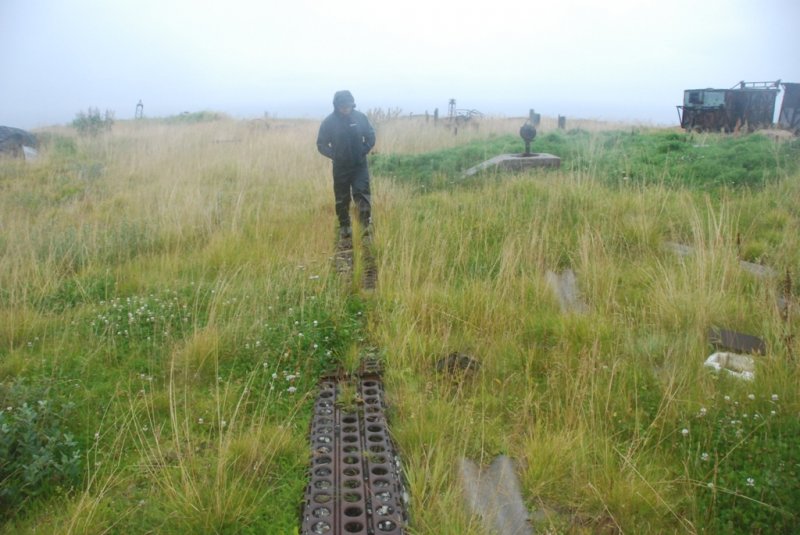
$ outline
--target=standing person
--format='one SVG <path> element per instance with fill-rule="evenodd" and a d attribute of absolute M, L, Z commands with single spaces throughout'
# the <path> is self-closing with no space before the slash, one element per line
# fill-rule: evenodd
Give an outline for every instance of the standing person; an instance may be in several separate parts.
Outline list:
<path fill-rule="evenodd" d="M 375 133 L 365 114 L 355 110 L 355 101 L 350 91 L 342 90 L 335 93 L 333 100 L 334 111 L 324 119 L 320 126 L 317 141 L 317 147 L 319 152 L 333 161 L 333 181 L 336 213 L 340 227 L 339 234 L 340 238 L 350 238 L 352 234 L 349 210 L 351 199 L 356 203 L 359 221 L 365 234 L 369 233 L 371 221 L 370 189 L 367 156 L 375 144 Z"/>

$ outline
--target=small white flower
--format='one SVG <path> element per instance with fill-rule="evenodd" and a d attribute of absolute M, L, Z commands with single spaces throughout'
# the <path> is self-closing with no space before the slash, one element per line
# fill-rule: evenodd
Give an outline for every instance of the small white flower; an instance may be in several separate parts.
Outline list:
<path fill-rule="evenodd" d="M 731 400 L 730 396 L 726 395 L 725 394 L 724 399 L 725 401 L 729 401 Z"/>
<path fill-rule="evenodd" d="M 221 427 L 225 428 L 227 424 L 226 420 L 222 420 L 221 423 Z"/>
<path fill-rule="evenodd" d="M 318 325 L 318 321 L 316 320 L 314 320 L 313 323 L 314 326 L 317 326 Z M 777 396 L 773 396 L 776 398 L 777 398 Z"/>
<path fill-rule="evenodd" d="M 701 407 L 698 414 L 701 417 L 705 416 L 707 414 L 707 410 L 705 407 Z"/>
<path fill-rule="evenodd" d="M 777 402 L 779 399 L 778 395 L 776 394 L 772 394 L 771 399 L 773 402 Z"/>
<path fill-rule="evenodd" d="M 754 394 L 750 394 L 747 396 L 750 401 L 755 400 L 755 396 Z"/>
<path fill-rule="evenodd" d="M 295 393 L 297 390 L 297 388 L 293 386 L 289 386 L 291 387 L 287 388 L 287 392 L 289 392 L 291 394 Z"/>
<path fill-rule="evenodd" d="M 709 489 L 713 489 L 714 488 L 714 484 L 711 482 L 710 481 L 707 485 L 707 486 Z"/>
<path fill-rule="evenodd" d="M 689 430 L 686 428 L 685 428 L 681 430 L 681 434 L 685 437 L 689 435 Z"/>
<path fill-rule="evenodd" d="M 97 440 L 99 440 L 100 436 L 100 433 L 98 432 L 97 431 L 94 435 L 94 439 Z"/>
<path fill-rule="evenodd" d="M 703 461 L 707 461 L 710 459 L 710 455 L 708 453 L 704 452 L 701 455 L 701 460 Z"/>
<path fill-rule="evenodd" d="M 291 374 L 290 374 L 286 376 L 285 379 L 290 382 L 295 380 L 296 376 L 297 375 Z"/>
<path fill-rule="evenodd" d="M 278 378 L 278 374 L 277 373 L 273 373 L 271 377 L 273 378 L 271 379 L 276 379 Z M 266 366 L 266 363 L 265 364 Z"/>
<path fill-rule="evenodd" d="M 302 337 L 300 338 L 304 337 L 304 334 L 301 332 L 299 332 L 298 335 L 298 337 Z"/>
<path fill-rule="evenodd" d="M 755 481 L 754 478 L 750 477 L 748 477 L 746 481 L 747 486 L 753 487 L 755 485 Z"/>
<path fill-rule="evenodd" d="M 770 413 L 772 416 L 776 415 L 776 411 L 775 410 L 771 410 Z"/>
<path fill-rule="evenodd" d="M 199 418 L 198 419 L 198 424 L 202 424 L 204 423 L 204 419 L 201 417 Z"/>

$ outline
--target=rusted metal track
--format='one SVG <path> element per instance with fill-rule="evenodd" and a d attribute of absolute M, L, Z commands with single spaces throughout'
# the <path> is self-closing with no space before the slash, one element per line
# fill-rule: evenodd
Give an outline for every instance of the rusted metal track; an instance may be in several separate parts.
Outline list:
<path fill-rule="evenodd" d="M 385 412 L 385 401 L 379 366 L 373 361 L 363 363 L 360 372 L 356 377 L 329 377 L 321 380 L 310 431 L 311 457 L 309 483 L 306 490 L 301 521 L 301 533 L 305 535 L 326 534 L 352 534 L 385 535 L 402 534 L 407 521 L 407 495 L 404 488 L 401 464 L 390 437 Z"/>

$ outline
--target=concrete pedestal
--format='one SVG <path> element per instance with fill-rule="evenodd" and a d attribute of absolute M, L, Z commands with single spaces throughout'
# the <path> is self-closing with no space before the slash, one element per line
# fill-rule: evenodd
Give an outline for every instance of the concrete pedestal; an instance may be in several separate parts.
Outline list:
<path fill-rule="evenodd" d="M 530 168 L 542 167 L 546 168 L 551 167 L 558 168 L 562 159 L 551 154 L 543 153 L 533 153 L 529 155 L 517 154 L 503 154 L 490 159 L 469 169 L 464 172 L 463 176 L 468 177 L 488 169 L 495 168 L 511 171 L 519 171 Z"/>

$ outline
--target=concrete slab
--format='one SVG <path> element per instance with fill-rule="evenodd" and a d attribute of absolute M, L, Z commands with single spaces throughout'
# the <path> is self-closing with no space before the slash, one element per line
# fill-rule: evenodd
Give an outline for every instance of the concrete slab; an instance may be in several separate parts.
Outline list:
<path fill-rule="evenodd" d="M 588 305 L 581 299 L 577 284 L 577 280 L 575 274 L 571 269 L 567 269 L 559 275 L 549 270 L 546 273 L 546 280 L 558 298 L 562 313 L 567 313 L 572 312 L 580 314 L 587 313 L 589 309 Z"/>
<path fill-rule="evenodd" d="M 518 171 L 530 168 L 556 168 L 560 167 L 561 158 L 551 154 L 543 153 L 533 153 L 529 155 L 517 154 L 503 154 L 490 159 L 467 170 L 463 174 L 464 177 L 472 176 L 482 171 L 493 168 L 510 171 Z"/>
<path fill-rule="evenodd" d="M 522 500 L 520 487 L 512 460 L 502 455 L 495 458 L 488 468 L 481 470 L 475 463 L 468 459 L 460 459 L 460 473 L 467 503 L 470 510 L 482 518 L 487 532 L 494 532 L 506 535 L 533 535 L 534 531 L 530 524 L 528 512 Z"/>

